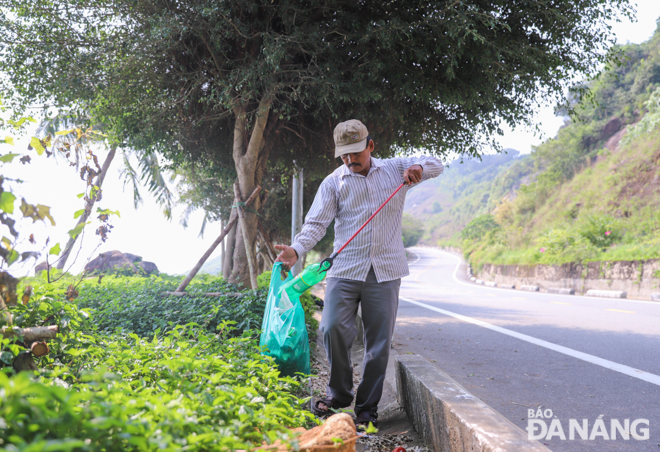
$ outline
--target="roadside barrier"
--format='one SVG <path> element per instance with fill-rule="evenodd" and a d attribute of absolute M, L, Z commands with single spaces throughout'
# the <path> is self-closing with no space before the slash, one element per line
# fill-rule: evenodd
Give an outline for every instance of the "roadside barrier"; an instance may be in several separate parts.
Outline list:
<path fill-rule="evenodd" d="M 537 292 L 540 290 L 539 286 L 527 285 L 522 285 L 518 288 L 521 290 Z"/>
<path fill-rule="evenodd" d="M 628 294 L 624 291 L 602 290 L 591 289 L 586 292 L 586 296 L 600 297 L 611 298 L 626 298 Z"/>

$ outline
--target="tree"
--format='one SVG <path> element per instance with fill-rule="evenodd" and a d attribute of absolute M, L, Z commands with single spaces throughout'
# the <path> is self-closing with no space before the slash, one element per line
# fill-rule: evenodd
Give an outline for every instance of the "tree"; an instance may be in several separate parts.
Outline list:
<path fill-rule="evenodd" d="M 86 190 L 82 195 L 85 202 L 84 208 L 74 213 L 74 219 L 78 220 L 75 226 L 69 233 L 69 238 L 56 262 L 56 269 L 63 270 L 73 250 L 74 245 L 88 221 L 96 202 L 103 198 L 103 183 L 117 152 L 117 142 L 104 133 L 101 125 L 89 125 L 91 121 L 88 115 L 76 117 L 64 114 L 44 119 L 37 130 L 37 134 L 50 144 L 53 152 L 69 160 L 70 165 L 75 167 L 82 180 L 86 182 Z M 128 149 L 120 149 L 123 162 L 122 173 L 125 185 L 130 184 L 132 188 L 135 208 L 143 201 L 139 189 L 140 179 L 147 184 L 148 190 L 155 196 L 158 203 L 164 207 L 165 214 L 169 219 L 173 201 L 173 197 L 165 180 L 156 156 L 151 153 L 139 153 L 138 173 L 130 163 L 130 156 L 135 153 Z M 120 213 L 105 209 L 97 208 L 98 217 L 107 219 L 109 215 Z M 109 225 L 102 225 L 96 232 L 105 242 L 109 229 Z M 94 147 L 108 150 L 101 166 Z"/>
<path fill-rule="evenodd" d="M 365 121 L 383 156 L 419 148 L 438 154 L 453 151 L 476 156 L 500 131 L 501 120 L 511 125 L 528 120 L 535 101 L 540 97 L 552 99 L 562 96 L 566 80 L 595 74 L 599 64 L 608 61 L 607 46 L 613 42 L 610 21 L 619 12 L 630 15 L 627 0 L 502 0 L 355 2 L 340 0 L 191 0 L 183 3 L 164 0 L 89 0 L 84 8 L 75 0 L 2 0 L 0 68 L 8 75 L 0 81 L 25 102 L 51 102 L 66 106 L 85 106 L 135 149 L 143 151 L 160 150 L 174 168 L 187 164 L 191 172 L 202 166 L 236 178 L 244 198 L 261 182 L 268 171 L 275 179 L 288 172 L 294 158 L 313 178 L 333 168 L 332 130 L 337 121 L 356 116 Z M 233 281 L 248 281 L 242 233 L 238 230 L 229 240 L 233 244 Z M 254 248 L 256 215 L 247 213 L 248 249 Z M 258 212 L 262 201 L 257 198 L 252 209 Z"/>

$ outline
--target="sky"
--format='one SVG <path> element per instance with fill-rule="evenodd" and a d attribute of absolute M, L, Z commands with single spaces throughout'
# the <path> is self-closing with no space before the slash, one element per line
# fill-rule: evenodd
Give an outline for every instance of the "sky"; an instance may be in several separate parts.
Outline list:
<path fill-rule="evenodd" d="M 121 217 L 111 217 L 113 228 L 106 243 L 102 243 L 93 233 L 99 223 L 92 223 L 86 227 L 82 249 L 70 270 L 74 273 L 80 272 L 89 258 L 93 258 L 100 252 L 118 250 L 142 256 L 143 260 L 156 263 L 160 271 L 171 274 L 183 274 L 193 267 L 221 231 L 219 223 L 208 223 L 203 239 L 198 235 L 203 219 L 203 212 L 197 211 L 190 216 L 188 229 L 184 229 L 179 220 L 185 206 L 179 206 L 174 209 L 171 221 L 166 220 L 161 209 L 143 188 L 144 203 L 136 210 L 133 206 L 133 197 L 130 185 L 125 188 L 120 177 L 121 159 L 119 155 L 113 161 L 103 186 L 103 201 L 96 204 L 105 209 L 118 210 Z M 52 226 L 29 220 L 21 220 L 20 230 L 23 236 L 33 233 L 39 244 L 43 245 L 47 236 L 51 239 L 47 249 L 59 242 L 63 248 L 68 237 L 67 232 L 75 226 L 74 212 L 85 207 L 83 201 L 76 196 L 85 190 L 85 184 L 63 158 L 57 164 L 53 158 L 38 157 L 31 151 L 32 163 L 28 165 L 19 164 L 17 159 L 5 170 L 5 174 L 11 173 L 12 177 L 25 180 L 13 191 L 30 203 L 50 206 L 56 225 Z M 504 126 L 504 134 L 499 141 L 504 148 L 514 148 L 523 153 L 529 153 L 533 147 L 554 136 L 564 120 L 554 116 L 553 106 L 539 106 L 534 121 L 541 127 L 542 135 L 538 136 L 523 127 L 512 129 Z M 650 38 L 656 28 L 656 21 L 660 14 L 660 0 L 637 0 L 637 21 L 613 24 L 618 43 L 641 43 Z M 0 148 L 2 154 L 9 152 L 24 153 L 29 141 L 24 138 L 16 140 L 14 148 L 4 143 Z M 15 264 L 9 271 L 18 277 L 32 272 L 34 261 L 30 260 L 28 265 L 21 267 Z M 98 151 L 100 160 L 107 154 L 102 151 Z M 210 258 L 219 256 L 219 248 Z M 7 129 L 0 133 L 11 134 Z M 20 249 L 28 248 L 25 243 Z"/>

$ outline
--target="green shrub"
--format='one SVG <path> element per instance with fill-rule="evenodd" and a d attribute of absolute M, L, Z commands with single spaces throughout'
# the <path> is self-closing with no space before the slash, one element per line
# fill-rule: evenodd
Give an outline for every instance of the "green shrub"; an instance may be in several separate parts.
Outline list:
<path fill-rule="evenodd" d="M 79 294 L 75 301 L 77 305 L 94 313 L 95 323 L 98 333 L 107 334 L 120 330 L 134 333 L 140 336 L 151 336 L 155 330 L 168 331 L 177 326 L 195 322 L 213 332 L 222 321 L 231 320 L 236 322 L 235 329 L 239 335 L 244 330 L 257 329 L 261 326 L 267 290 L 243 291 L 240 296 L 208 297 L 196 295 L 207 292 L 216 292 L 237 293 L 240 288 L 225 281 L 220 277 L 200 275 L 188 286 L 184 297 L 162 297 L 163 292 L 175 290 L 180 281 L 179 277 L 161 275 L 147 278 L 136 276 L 105 276 L 99 284 L 98 278 L 84 280 L 78 288 Z M 30 278 L 22 283 L 34 285 L 36 297 L 47 293 L 61 296 L 74 278 L 69 277 L 61 280 L 56 284 L 50 285 L 40 278 Z"/>
<path fill-rule="evenodd" d="M 134 335 L 97 340 L 97 344 L 84 350 L 74 349 L 67 351 L 67 368 L 51 361 L 51 372 L 36 381 L 24 373 L 9 377 L 0 372 L 0 387 L 4 395 L 0 400 L 0 439 L 4 450 L 30 451 L 43 450 L 91 451 L 106 450 L 144 451 L 167 450 L 218 451 L 252 448 L 279 438 L 288 439 L 287 427 L 309 424 L 314 416 L 302 409 L 301 402 L 290 393 L 299 386 L 295 379 L 280 377 L 271 358 L 259 354 L 256 338 L 246 335 L 236 338 L 226 322 L 217 335 L 200 328 L 177 327 L 161 337 L 147 340 Z"/>
<path fill-rule="evenodd" d="M 623 235 L 619 228 L 619 222 L 615 219 L 607 215 L 601 215 L 597 216 L 588 216 L 580 228 L 580 234 L 592 244 L 599 249 L 605 249 L 613 244 L 621 241 Z"/>
<path fill-rule="evenodd" d="M 481 215 L 475 218 L 465 227 L 461 233 L 462 240 L 480 241 L 485 237 L 487 233 L 500 227 L 491 214 L 484 214 L 486 215 Z"/>
<path fill-rule="evenodd" d="M 581 262 L 593 258 L 598 254 L 598 250 L 587 240 L 581 235 L 565 229 L 552 229 L 539 238 L 538 242 L 540 246 L 539 250 L 540 254 L 538 261 L 545 264 L 559 264 L 569 262 Z"/>

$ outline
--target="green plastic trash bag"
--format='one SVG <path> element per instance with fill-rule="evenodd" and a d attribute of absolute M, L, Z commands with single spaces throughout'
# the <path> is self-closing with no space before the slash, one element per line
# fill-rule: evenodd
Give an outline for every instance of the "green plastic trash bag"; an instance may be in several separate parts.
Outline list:
<path fill-rule="evenodd" d="M 277 262 L 273 266 L 264 318 L 262 324 L 262 333 L 260 339 L 260 345 L 264 353 L 274 358 L 282 374 L 287 376 L 291 376 L 298 372 L 310 375 L 310 354 L 308 334 L 305 323 L 304 311 L 298 296 L 294 296 L 288 299 L 278 295 L 282 286 L 293 278 L 289 275 L 286 280 L 282 281 L 280 276 L 282 263 Z"/>

